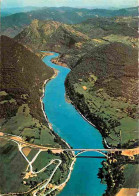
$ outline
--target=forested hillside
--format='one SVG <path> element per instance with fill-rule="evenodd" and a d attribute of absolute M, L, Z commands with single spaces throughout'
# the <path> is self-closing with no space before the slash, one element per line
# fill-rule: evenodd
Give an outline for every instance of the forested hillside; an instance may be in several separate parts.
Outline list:
<path fill-rule="evenodd" d="M 33 175 L 29 170 L 30 168 L 28 162 L 34 159 L 33 166 L 33 170 L 37 172 L 46 166 L 52 159 L 57 159 L 61 160 L 61 168 L 55 173 L 56 177 L 53 178 L 53 184 L 58 184 L 64 181 L 68 174 L 68 169 L 71 162 L 70 155 L 62 153 L 57 155 L 47 150 L 41 153 L 40 146 L 62 147 L 67 147 L 63 140 L 51 130 L 51 128 L 46 120 L 42 110 L 43 106 L 41 103 L 41 98 L 43 94 L 44 82 L 52 77 L 54 73 L 53 69 L 49 68 L 34 53 L 12 39 L 2 35 L 1 40 L 1 54 L 0 71 L 1 69 L 0 78 L 0 128 L 1 126 L 0 135 L 0 194 L 6 194 L 11 193 L 23 195 L 27 194 L 32 196 L 32 191 L 34 191 L 40 183 L 44 183 L 49 177 L 56 164 L 55 160 L 48 169 L 38 173 L 38 175 Z M 39 155 L 37 158 L 37 153 L 40 153 Z M 64 166 L 66 169 L 62 170 Z"/>

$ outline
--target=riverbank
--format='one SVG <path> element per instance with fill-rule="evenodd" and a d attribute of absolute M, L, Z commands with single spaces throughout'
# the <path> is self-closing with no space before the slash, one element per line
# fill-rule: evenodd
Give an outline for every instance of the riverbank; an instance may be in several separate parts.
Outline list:
<path fill-rule="evenodd" d="M 59 61 L 58 59 L 52 59 L 51 62 L 55 64 L 63 67 L 67 67 L 68 68 L 67 64 Z"/>
<path fill-rule="evenodd" d="M 71 102 L 73 101 L 68 98 L 67 99 L 67 95 L 65 95 L 65 98 L 68 103 L 72 104 L 81 116 L 82 118 L 95 128 L 97 127 L 83 115 L 80 111 L 74 104 L 75 103 Z"/>
<path fill-rule="evenodd" d="M 36 54 L 38 57 L 42 59 L 47 56 L 49 56 L 55 54 L 51 52 L 47 52 L 43 51 L 44 52 L 36 52 Z"/>
<path fill-rule="evenodd" d="M 56 69 L 53 69 L 54 73 L 51 78 L 44 81 L 42 88 L 42 96 L 40 98 L 41 108 L 46 121 L 47 121 L 48 124 L 50 129 L 52 129 L 52 126 L 49 122 L 46 114 L 44 110 L 44 105 L 43 100 L 45 93 L 45 87 L 50 80 L 55 78 L 57 76 L 58 72 Z M 50 55 L 48 54 L 53 55 L 52 53 L 51 53 L 46 53 L 46 54 L 43 58 L 46 56 Z"/>

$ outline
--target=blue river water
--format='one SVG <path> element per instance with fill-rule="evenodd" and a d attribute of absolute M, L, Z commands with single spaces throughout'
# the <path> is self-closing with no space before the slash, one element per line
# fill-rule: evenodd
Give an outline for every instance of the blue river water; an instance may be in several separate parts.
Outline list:
<path fill-rule="evenodd" d="M 45 111 L 46 114 L 50 123 L 52 124 L 53 130 L 74 148 L 104 148 L 102 142 L 102 137 L 98 130 L 96 129 L 86 121 L 82 117 L 76 110 L 72 104 L 66 102 L 65 97 L 65 88 L 64 84 L 66 77 L 70 71 L 70 69 L 59 66 L 52 63 L 51 59 L 59 55 L 55 52 L 54 55 L 45 57 L 43 60 L 47 65 L 58 70 L 58 74 L 56 78 L 49 81 L 45 88 L 45 95 L 43 99 Z M 106 189 L 106 185 L 101 184 L 100 180 L 97 176 L 100 166 L 101 168 L 101 163 L 103 159 L 95 158 L 78 158 L 74 166 L 71 177 L 69 181 L 63 190 L 58 196 L 102 196 Z M 87 152 L 81 155 L 84 156 L 101 156 L 97 153 L 93 152 Z"/>

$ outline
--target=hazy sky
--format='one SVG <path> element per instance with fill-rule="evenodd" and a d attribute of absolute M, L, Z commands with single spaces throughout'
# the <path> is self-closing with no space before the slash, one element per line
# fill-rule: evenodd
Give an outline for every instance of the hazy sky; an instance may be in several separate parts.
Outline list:
<path fill-rule="evenodd" d="M 122 7 L 128 7 L 137 6 L 137 0 L 1 0 L 2 2 L 2 8 L 16 7 L 29 6 L 36 6 L 40 7 L 47 6 L 51 7 L 56 6 L 62 6 L 79 7 L 92 7 L 90 8 L 96 7 L 94 8 L 99 7 L 97 8 L 106 7 L 104 8 L 115 7 L 119 8 Z"/>

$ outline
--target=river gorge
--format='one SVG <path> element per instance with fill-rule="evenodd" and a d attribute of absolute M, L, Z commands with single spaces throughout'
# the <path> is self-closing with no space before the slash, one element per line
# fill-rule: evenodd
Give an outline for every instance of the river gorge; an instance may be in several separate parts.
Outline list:
<path fill-rule="evenodd" d="M 44 105 L 44 109 L 49 121 L 52 125 L 54 131 L 69 144 L 72 148 L 88 148 L 99 149 L 104 148 L 102 142 L 102 137 L 98 130 L 95 128 L 84 119 L 74 107 L 74 106 L 66 101 L 65 94 L 65 88 L 64 83 L 67 76 L 71 69 L 56 65 L 51 62 L 51 59 L 56 58 L 59 54 L 54 52 L 53 55 L 47 56 L 42 59 L 44 63 L 52 68 L 57 69 L 58 73 L 56 77 L 48 82 L 45 88 L 45 94 L 43 100 Z M 107 187 L 101 183 L 97 175 L 99 170 L 102 166 L 101 163 L 103 159 L 97 158 L 95 156 L 101 156 L 97 153 L 93 152 L 87 152 L 83 154 L 84 158 L 83 157 L 77 158 L 71 177 L 69 181 L 63 190 L 58 196 L 101 196 L 105 191 Z"/>

